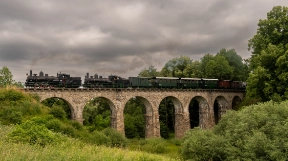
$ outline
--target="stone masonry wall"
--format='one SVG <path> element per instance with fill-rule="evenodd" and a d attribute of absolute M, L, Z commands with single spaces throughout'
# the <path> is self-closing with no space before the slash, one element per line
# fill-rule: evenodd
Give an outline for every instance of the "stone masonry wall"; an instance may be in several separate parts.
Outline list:
<path fill-rule="evenodd" d="M 220 117 L 228 110 L 232 109 L 232 102 L 235 97 L 243 98 L 245 92 L 241 91 L 207 90 L 182 90 L 160 89 L 88 89 L 62 89 L 58 90 L 36 89 L 26 89 L 25 92 L 35 93 L 39 95 L 42 101 L 49 98 L 56 97 L 67 101 L 71 109 L 72 119 L 76 120 L 82 123 L 83 119 L 82 115 L 85 105 L 91 100 L 98 97 L 102 97 L 108 100 L 112 112 L 111 121 L 111 126 L 124 134 L 124 116 L 123 112 L 126 104 L 131 98 L 136 97 L 140 99 L 144 104 L 146 108 L 146 127 L 145 131 L 147 138 L 154 137 L 160 137 L 160 128 L 158 108 L 162 100 L 167 97 L 171 97 L 175 108 L 175 137 L 179 138 L 183 137 L 186 131 L 190 129 L 189 106 L 190 103 L 193 98 L 199 102 L 199 112 L 200 128 L 210 128 L 215 125 L 214 112 L 214 102 L 217 101 L 220 113 Z"/>

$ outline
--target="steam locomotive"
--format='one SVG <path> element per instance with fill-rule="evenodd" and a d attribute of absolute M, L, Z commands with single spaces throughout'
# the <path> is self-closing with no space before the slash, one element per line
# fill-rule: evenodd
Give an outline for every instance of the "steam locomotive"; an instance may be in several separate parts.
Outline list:
<path fill-rule="evenodd" d="M 41 88 L 79 88 L 82 84 L 83 88 L 165 88 L 188 89 L 238 89 L 240 90 L 245 89 L 246 85 L 245 82 L 238 81 L 224 80 L 213 79 L 197 78 L 189 78 L 167 77 L 129 77 L 128 79 L 120 77 L 115 75 L 111 75 L 107 78 L 103 78 L 103 77 L 96 74 L 93 76 L 89 76 L 89 73 L 86 74 L 83 85 L 81 82 L 81 77 L 72 77 L 68 74 L 62 73 L 57 73 L 57 77 L 49 76 L 41 71 L 37 77 L 37 74 L 32 74 L 32 70 L 30 70 L 30 75 L 28 75 L 25 84 L 26 88 Z"/>
<path fill-rule="evenodd" d="M 57 76 L 48 76 L 48 74 L 44 74 L 41 70 L 38 77 L 37 74 L 33 74 L 31 69 L 29 76 L 27 73 L 27 78 L 25 84 L 25 86 L 29 88 L 33 87 L 50 88 L 79 88 L 81 85 L 81 77 L 70 77 L 70 74 L 62 73 L 57 73 Z"/>

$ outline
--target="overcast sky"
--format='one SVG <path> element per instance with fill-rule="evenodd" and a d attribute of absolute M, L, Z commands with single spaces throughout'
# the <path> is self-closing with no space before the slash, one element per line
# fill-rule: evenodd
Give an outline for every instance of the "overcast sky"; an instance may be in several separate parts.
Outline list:
<path fill-rule="evenodd" d="M 11 70 L 15 80 L 24 82 L 30 69 L 37 73 L 41 70 L 50 75 L 54 75 L 58 72 L 67 72 L 74 76 L 84 76 L 86 72 L 95 73 L 106 76 L 110 74 L 116 74 L 124 77 L 135 76 L 142 70 L 152 65 L 160 69 L 169 59 L 183 55 L 188 56 L 197 61 L 206 53 L 216 54 L 222 48 L 233 48 L 244 58 L 249 58 L 248 41 L 256 33 L 258 20 L 266 18 L 267 12 L 277 5 L 288 5 L 288 0 L 0 0 L 0 67 L 7 66 Z"/>

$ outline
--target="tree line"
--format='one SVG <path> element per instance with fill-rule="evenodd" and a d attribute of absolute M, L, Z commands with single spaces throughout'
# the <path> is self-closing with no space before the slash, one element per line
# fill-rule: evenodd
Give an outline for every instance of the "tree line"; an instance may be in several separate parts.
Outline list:
<path fill-rule="evenodd" d="M 182 56 L 174 58 L 168 61 L 161 70 L 162 71 L 158 71 L 154 66 L 151 66 L 147 69 L 142 70 L 139 74 L 139 76 L 144 77 L 153 77 L 157 76 L 170 77 L 174 77 L 207 78 L 214 78 L 226 80 L 235 80 L 244 81 L 247 79 L 249 71 L 248 70 L 248 61 L 242 59 L 242 57 L 238 55 L 235 49 L 226 49 L 222 48 L 216 55 L 208 54 L 204 55 L 200 60 L 194 60 L 187 56 Z"/>

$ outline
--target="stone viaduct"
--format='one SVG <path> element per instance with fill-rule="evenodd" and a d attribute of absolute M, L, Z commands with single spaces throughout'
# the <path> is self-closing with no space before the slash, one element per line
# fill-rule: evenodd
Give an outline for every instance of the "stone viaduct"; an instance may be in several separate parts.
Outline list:
<path fill-rule="evenodd" d="M 244 91 L 226 90 L 222 90 L 184 89 L 118 89 L 108 89 L 102 88 L 100 89 L 25 89 L 26 92 L 33 93 L 39 95 L 41 101 L 50 98 L 58 98 L 62 99 L 68 103 L 70 107 L 72 115 L 72 119 L 76 120 L 82 123 L 83 119 L 82 115 L 85 105 L 91 100 L 98 97 L 106 99 L 110 105 L 111 113 L 111 127 L 124 134 L 124 109 L 127 102 L 132 98 L 139 98 L 145 106 L 146 110 L 146 127 L 145 132 L 146 138 L 153 137 L 160 137 L 160 130 L 159 115 L 158 111 L 161 101 L 166 98 L 170 98 L 174 104 L 175 112 L 175 137 L 179 138 L 183 136 L 187 130 L 191 128 L 190 121 L 189 107 L 191 102 L 196 102 L 198 107 L 199 115 L 198 121 L 201 128 L 210 128 L 214 126 L 225 112 L 231 109 L 243 99 L 244 95 Z"/>

